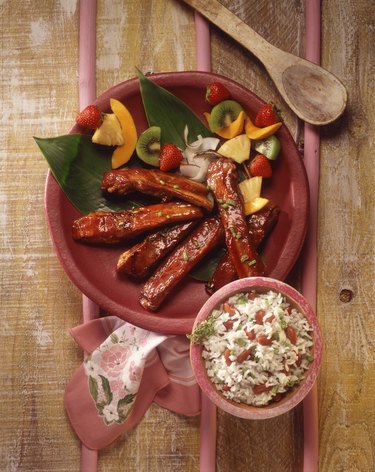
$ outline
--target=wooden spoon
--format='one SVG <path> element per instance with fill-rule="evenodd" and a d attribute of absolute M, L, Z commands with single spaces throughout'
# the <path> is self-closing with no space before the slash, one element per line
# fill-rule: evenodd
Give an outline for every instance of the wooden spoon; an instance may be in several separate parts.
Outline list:
<path fill-rule="evenodd" d="M 183 0 L 251 52 L 262 62 L 283 98 L 298 117 L 307 122 L 316 125 L 323 125 L 333 122 L 343 113 L 347 100 L 347 92 L 344 86 L 333 74 L 313 63 L 294 55 L 281 50 L 272 45 L 235 15 L 223 6 L 216 0 Z"/>

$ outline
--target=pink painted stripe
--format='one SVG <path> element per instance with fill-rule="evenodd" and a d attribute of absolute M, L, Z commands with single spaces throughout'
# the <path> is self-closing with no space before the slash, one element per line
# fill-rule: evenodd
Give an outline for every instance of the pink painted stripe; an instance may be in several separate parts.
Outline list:
<path fill-rule="evenodd" d="M 216 468 L 216 448 L 217 426 L 217 408 L 206 396 L 202 391 L 201 396 L 200 442 L 200 472 L 214 472 Z M 195 12 L 196 48 L 196 52 L 197 70 L 207 72 L 211 72 L 211 55 L 210 38 L 209 23 L 197 12 Z"/>
<path fill-rule="evenodd" d="M 96 11 L 97 9 L 96 0 L 82 0 L 79 2 L 80 8 L 80 19 L 79 42 L 79 95 L 80 109 L 84 108 L 95 100 L 96 96 Z"/>
<path fill-rule="evenodd" d="M 196 41 L 196 54 L 197 70 L 207 72 L 211 72 L 211 54 L 210 35 L 209 24 L 202 15 L 195 11 L 195 19 Z"/>
<path fill-rule="evenodd" d="M 320 138 L 317 127 L 305 123 L 304 134 L 304 160 L 310 187 L 310 207 L 309 228 L 303 251 L 302 264 L 302 292 L 308 300 L 316 313 L 317 299 L 317 229 L 318 209 Z M 318 404 L 317 385 L 315 385 L 303 402 L 304 424 L 304 472 L 318 472 L 319 456 Z M 313 63 L 320 64 L 321 13 L 320 8 L 320 0 L 305 0 L 306 45 L 305 57 Z"/>
<path fill-rule="evenodd" d="M 79 42 L 79 102 L 81 110 L 94 101 L 96 97 L 96 4 L 96 0 L 80 0 L 80 19 Z M 94 472 L 97 470 L 98 456 L 98 452 L 88 448 L 82 444 L 81 451 L 80 468 L 81 472 Z M 82 299 L 83 322 L 87 322 L 99 316 L 99 307 L 83 294 Z"/>

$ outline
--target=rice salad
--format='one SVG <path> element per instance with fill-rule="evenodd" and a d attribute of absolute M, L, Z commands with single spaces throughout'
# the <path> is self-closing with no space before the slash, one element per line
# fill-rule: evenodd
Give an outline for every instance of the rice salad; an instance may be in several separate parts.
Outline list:
<path fill-rule="evenodd" d="M 312 329 L 307 319 L 287 302 L 283 295 L 270 290 L 266 293 L 248 292 L 241 292 L 232 296 L 211 313 L 207 320 L 199 325 L 192 335 L 192 342 L 197 342 L 198 337 L 203 346 L 202 355 L 208 376 L 222 394 L 229 400 L 255 406 L 263 406 L 281 399 L 284 394 L 301 382 L 313 358 L 312 353 L 313 342 Z"/>

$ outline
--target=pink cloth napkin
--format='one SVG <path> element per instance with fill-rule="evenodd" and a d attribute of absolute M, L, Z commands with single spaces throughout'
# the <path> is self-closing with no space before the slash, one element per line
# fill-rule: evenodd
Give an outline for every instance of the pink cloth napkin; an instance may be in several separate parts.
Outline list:
<path fill-rule="evenodd" d="M 132 428 L 139 422 L 153 401 L 159 405 L 176 413 L 191 416 L 200 415 L 200 390 L 195 380 L 190 364 L 188 339 L 183 336 L 167 336 L 151 332 L 134 326 L 114 316 L 96 319 L 72 329 L 71 333 L 75 340 L 88 354 L 83 363 L 74 374 L 66 388 L 64 399 L 65 407 L 74 430 L 84 445 L 91 449 L 98 450 L 110 445 L 118 436 Z"/>

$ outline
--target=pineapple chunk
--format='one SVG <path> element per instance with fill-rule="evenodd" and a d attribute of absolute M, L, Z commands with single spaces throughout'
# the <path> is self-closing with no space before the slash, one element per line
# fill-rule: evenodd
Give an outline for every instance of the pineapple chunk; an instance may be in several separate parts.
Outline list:
<path fill-rule="evenodd" d="M 226 157 L 230 158 L 240 164 L 246 160 L 249 159 L 251 143 L 249 138 L 244 134 L 235 137 L 227 141 L 219 148 L 217 152 L 222 155 Z"/>
<path fill-rule="evenodd" d="M 262 177 L 258 176 L 255 176 L 244 180 L 239 184 L 239 188 L 243 198 L 244 202 L 250 202 L 256 198 L 260 197 L 261 190 L 262 184 Z"/>
<path fill-rule="evenodd" d="M 118 119 L 115 114 L 104 114 L 103 121 L 102 125 L 97 129 L 92 137 L 92 142 L 98 144 L 110 146 L 120 146 L 124 144 L 122 128 Z"/>
<path fill-rule="evenodd" d="M 260 197 L 256 197 L 254 200 L 250 201 L 244 203 L 244 208 L 245 214 L 246 216 L 255 213 L 260 210 L 269 203 L 269 200 L 265 198 Z"/>

